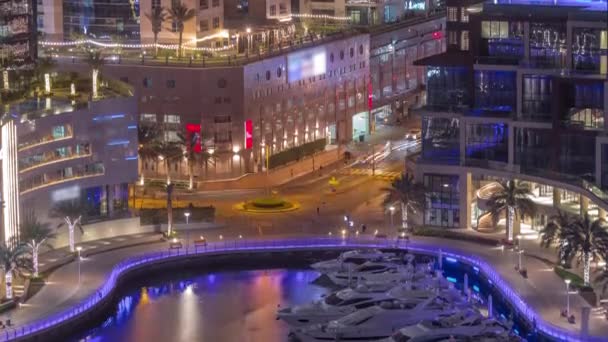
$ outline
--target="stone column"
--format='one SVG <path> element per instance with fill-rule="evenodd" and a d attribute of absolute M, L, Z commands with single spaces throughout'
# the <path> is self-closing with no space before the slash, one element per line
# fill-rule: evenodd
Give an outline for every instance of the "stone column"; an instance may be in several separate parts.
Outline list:
<path fill-rule="evenodd" d="M 553 207 L 558 210 L 561 204 L 561 190 L 554 187 L 553 190 Z"/>
<path fill-rule="evenodd" d="M 589 199 L 586 197 L 582 195 L 579 195 L 579 201 L 580 215 L 583 216 L 588 210 Z"/>

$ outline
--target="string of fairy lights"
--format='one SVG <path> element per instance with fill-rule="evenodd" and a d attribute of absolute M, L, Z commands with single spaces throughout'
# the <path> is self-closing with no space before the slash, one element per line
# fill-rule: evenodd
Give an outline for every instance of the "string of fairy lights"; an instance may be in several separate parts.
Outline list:
<path fill-rule="evenodd" d="M 99 47 L 108 48 L 139 49 L 150 49 L 154 48 L 167 49 L 177 49 L 179 44 L 162 44 L 158 43 L 136 44 L 112 43 L 106 43 L 90 39 L 78 39 L 80 40 L 59 42 L 53 41 L 40 41 L 39 44 L 43 46 L 54 47 L 65 47 L 87 45 L 94 45 Z M 220 47 L 202 47 L 190 46 L 197 43 L 208 40 L 222 38 L 228 38 L 229 34 L 227 30 L 222 30 L 221 32 L 200 38 L 185 41 L 181 48 L 190 51 L 219 52 L 229 50 L 234 48 L 234 44 L 230 44 Z M 289 20 L 292 18 L 317 19 L 322 20 L 345 21 L 351 20 L 350 16 L 334 16 L 322 14 L 312 14 L 302 13 L 300 14 L 291 14 L 285 18 Z"/>

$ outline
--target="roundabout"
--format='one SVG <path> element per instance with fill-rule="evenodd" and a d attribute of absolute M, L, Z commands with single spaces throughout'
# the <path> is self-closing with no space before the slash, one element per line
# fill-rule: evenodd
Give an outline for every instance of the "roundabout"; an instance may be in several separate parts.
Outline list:
<path fill-rule="evenodd" d="M 234 207 L 236 210 L 241 211 L 252 213 L 278 213 L 294 211 L 300 209 L 300 204 L 296 202 L 291 202 L 284 199 L 280 197 L 273 196 L 269 197 L 262 197 L 247 201 L 236 204 Z"/>

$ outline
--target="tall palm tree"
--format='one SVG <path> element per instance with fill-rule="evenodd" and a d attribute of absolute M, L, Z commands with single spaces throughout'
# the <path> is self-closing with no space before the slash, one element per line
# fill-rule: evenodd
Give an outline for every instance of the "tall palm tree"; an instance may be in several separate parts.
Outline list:
<path fill-rule="evenodd" d="M 184 155 L 186 159 L 188 165 L 189 181 L 189 189 L 192 190 L 193 189 L 194 167 L 203 163 L 203 161 L 207 162 L 207 156 L 203 155 L 208 153 L 205 151 L 196 151 L 197 144 L 200 144 L 200 135 L 197 133 L 185 134 L 181 133 L 183 134 L 179 134 L 179 143 L 184 151 Z"/>
<path fill-rule="evenodd" d="M 105 59 L 102 54 L 101 50 L 92 50 L 94 49 L 88 51 L 86 62 L 91 69 L 92 77 L 91 76 L 92 86 L 92 95 L 93 99 L 98 98 L 98 80 L 99 72 L 101 68 L 105 63 Z"/>
<path fill-rule="evenodd" d="M 45 247 L 51 249 L 53 248 L 49 241 L 56 238 L 56 233 L 51 229 L 49 224 L 38 221 L 35 215 L 32 213 L 27 215 L 21 226 L 21 237 L 32 256 L 33 270 L 33 276 L 38 278 L 39 274 L 38 256 L 40 249 Z"/>
<path fill-rule="evenodd" d="M 590 281 L 590 265 L 591 259 L 596 259 L 608 254 L 608 232 L 605 225 L 606 221 L 603 219 L 592 220 L 587 213 L 582 217 L 578 217 L 568 225 L 562 228 L 562 243 L 560 243 L 560 251 L 568 262 L 576 258 L 578 265 L 583 264 L 583 278 L 585 285 L 589 285 Z"/>
<path fill-rule="evenodd" d="M 196 13 L 194 9 L 190 9 L 184 4 L 179 0 L 173 0 L 172 3 L 171 8 L 168 9 L 168 19 L 171 20 L 176 30 L 179 34 L 178 47 L 177 52 L 178 58 L 181 58 L 182 50 L 182 39 L 184 27 L 184 24 L 196 16 Z"/>
<path fill-rule="evenodd" d="M 513 241 L 513 226 L 516 215 L 522 218 L 526 216 L 532 217 L 536 212 L 536 204 L 532 201 L 530 197 L 535 196 L 527 184 L 513 180 L 505 181 L 500 183 L 501 189 L 493 193 L 488 200 L 489 211 L 495 225 L 497 224 L 503 211 L 506 211 L 507 227 L 506 232 L 508 241 Z"/>
<path fill-rule="evenodd" d="M 12 286 L 13 274 L 16 273 L 20 275 L 24 275 L 32 269 L 31 265 L 31 261 L 28 256 L 28 251 L 24 244 L 18 242 L 15 236 L 7 243 L 0 243 L 0 267 L 4 273 L 5 283 L 5 295 L 7 299 L 12 299 L 13 295 Z"/>
<path fill-rule="evenodd" d="M 541 240 L 540 243 L 541 247 L 548 248 L 556 243 L 556 248 L 559 253 L 559 263 L 565 263 L 563 252 L 562 244 L 567 242 L 564 237 L 564 233 L 567 228 L 565 228 L 573 223 L 575 219 L 574 215 L 572 215 L 562 210 L 558 210 L 557 214 L 553 215 L 545 227 L 541 230 L 540 235 Z"/>
<path fill-rule="evenodd" d="M 155 153 L 159 156 L 157 157 L 163 161 L 165 167 L 167 180 L 167 184 L 171 184 L 170 170 L 169 166 L 169 162 L 172 160 L 182 156 L 183 154 L 182 150 L 177 142 L 164 140 L 155 144 L 154 143 Z"/>
<path fill-rule="evenodd" d="M 408 211 L 417 212 L 415 211 L 421 209 L 425 192 L 423 185 L 419 183 L 415 183 L 413 175 L 405 173 L 391 183 L 391 187 L 381 189 L 387 193 L 382 204 L 386 207 L 398 203 L 400 203 L 402 219 L 402 229 L 407 230 L 408 228 Z"/>
<path fill-rule="evenodd" d="M 152 12 L 149 13 L 145 13 L 146 16 L 151 23 L 151 26 L 154 37 L 154 42 L 155 52 L 154 57 L 156 58 L 158 54 L 158 35 L 162 30 L 162 26 L 165 21 L 167 17 L 167 13 L 165 11 L 164 7 L 160 6 L 152 7 Z"/>
<path fill-rule="evenodd" d="M 159 138 L 160 131 L 157 125 L 153 124 L 139 124 L 138 127 L 138 149 L 139 161 L 140 185 L 144 185 L 144 180 L 143 165 L 145 161 L 156 159 L 158 156 L 156 145 Z"/>
<path fill-rule="evenodd" d="M 54 68 L 55 64 L 53 60 L 49 57 L 44 58 L 40 58 L 36 61 L 35 70 L 36 77 L 38 80 L 39 84 L 44 84 L 44 90 L 47 95 L 51 92 L 51 88 L 50 71 Z"/>
<path fill-rule="evenodd" d="M 67 200 L 56 203 L 55 205 L 51 210 L 51 216 L 62 218 L 66 225 L 67 225 L 69 238 L 69 244 L 70 252 L 75 252 L 75 239 L 74 232 L 76 227 L 78 227 L 82 235 L 84 231 L 82 227 L 82 223 L 83 215 L 86 215 L 88 209 L 85 203 L 78 200 Z M 64 226 L 62 222 L 58 227 Z"/>

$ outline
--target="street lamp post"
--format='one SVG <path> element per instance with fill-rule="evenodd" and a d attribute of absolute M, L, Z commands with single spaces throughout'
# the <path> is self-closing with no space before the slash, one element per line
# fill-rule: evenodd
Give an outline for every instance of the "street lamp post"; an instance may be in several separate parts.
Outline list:
<path fill-rule="evenodd" d="M 186 224 L 189 224 L 189 218 L 191 214 L 190 212 L 184 212 L 184 215 L 186 219 Z"/>
<path fill-rule="evenodd" d="M 518 252 L 518 270 L 521 271 L 522 271 L 522 255 L 524 252 L 523 248 L 522 250 L 521 248 Z"/>
<path fill-rule="evenodd" d="M 77 246 L 76 249 L 77 253 L 78 271 L 78 282 L 80 285 L 81 279 L 81 254 L 82 248 L 81 246 Z"/>
<path fill-rule="evenodd" d="M 566 302 L 567 306 L 566 307 L 566 312 L 568 318 L 570 315 L 570 308 L 569 291 L 569 287 L 571 280 L 569 279 L 565 279 L 564 281 L 566 285 Z"/>
<path fill-rule="evenodd" d="M 393 215 L 394 217 L 395 207 L 393 206 L 391 206 L 389 207 L 391 223 L 391 229 L 394 226 Z"/>

